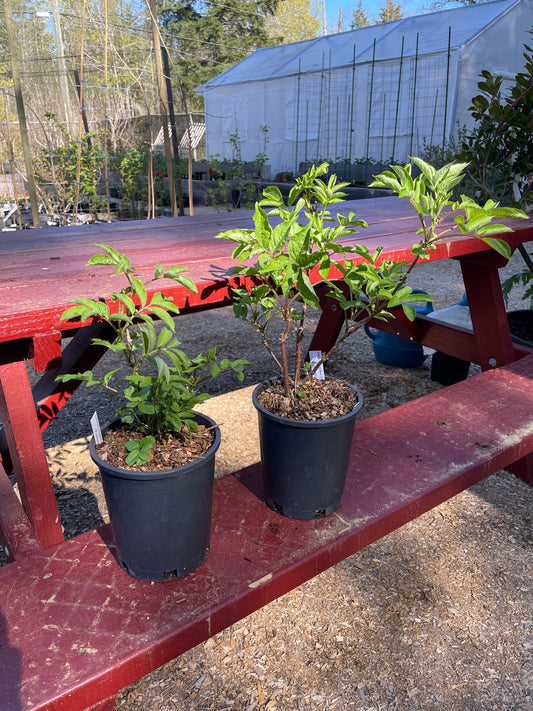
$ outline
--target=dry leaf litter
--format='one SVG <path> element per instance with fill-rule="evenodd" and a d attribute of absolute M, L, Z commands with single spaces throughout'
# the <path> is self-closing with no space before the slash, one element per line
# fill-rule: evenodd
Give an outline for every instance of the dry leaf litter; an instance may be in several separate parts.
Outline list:
<path fill-rule="evenodd" d="M 533 489 L 503 470 L 356 554 L 118 693 L 116 711 L 223 711 L 325 711 L 533 711 L 533 550 L 532 545 Z M 269 360 L 248 325 L 234 319 L 231 308 L 179 317 L 179 334 L 185 349 L 192 355 L 217 343 L 220 357 L 246 357 L 255 364 L 247 370 L 244 387 L 238 387 L 233 377 L 225 374 L 212 385 L 213 398 L 200 407 L 220 424 L 223 440 L 217 461 L 217 477 L 259 460 L 258 441 L 251 395 L 254 384 L 274 374 Z M 96 408 L 102 423 L 111 419 L 115 408 L 107 393 L 81 387 L 44 435 L 65 535 L 71 537 L 109 520 L 98 476 L 88 454 L 89 420 Z M 363 392 L 362 419 L 442 387 L 430 379 L 430 356 L 420 368 L 404 369 L 379 364 L 373 357 L 371 340 L 361 331 L 336 353 L 327 374 L 348 379 Z M 464 290 L 459 263 L 450 260 L 418 266 L 410 283 L 435 296 L 435 309 L 458 302 Z M 517 254 L 502 272 L 504 277 L 522 266 Z M 512 295 L 511 308 L 524 308 L 518 293 Z M 109 369 L 109 354 L 99 367 L 101 373 Z"/>

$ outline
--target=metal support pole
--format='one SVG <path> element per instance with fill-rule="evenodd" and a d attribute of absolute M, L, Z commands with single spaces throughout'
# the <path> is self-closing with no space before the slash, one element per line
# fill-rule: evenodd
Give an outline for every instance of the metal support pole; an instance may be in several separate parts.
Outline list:
<path fill-rule="evenodd" d="M 399 67 L 398 88 L 397 93 L 396 106 L 395 119 L 393 140 L 393 144 L 391 157 L 394 162 L 395 156 L 397 133 L 399 110 L 401 89 L 402 73 L 403 65 L 404 49 L 404 45 L 405 37 L 402 35 L 401 51 Z"/>
<path fill-rule="evenodd" d="M 299 121 L 300 107 L 301 85 L 301 59 L 299 59 L 298 66 L 297 91 L 297 98 L 296 121 L 296 129 L 295 152 L 295 166 L 294 175 L 298 174 L 298 159 L 299 137 Z"/>
<path fill-rule="evenodd" d="M 448 104 L 449 82 L 450 67 L 451 47 L 451 26 L 449 26 L 448 37 L 447 67 L 446 80 L 445 94 L 444 117 L 442 147 L 444 149 L 446 141 L 446 136 L 447 114 Z"/>
<path fill-rule="evenodd" d="M 353 51 L 352 74 L 351 96 L 350 105 L 349 133 L 348 148 L 349 170 L 349 180 L 351 183 L 352 177 L 352 147 L 353 129 L 354 107 L 354 98 L 355 76 L 356 47 L 354 43 Z"/>
<path fill-rule="evenodd" d="M 417 33 L 416 40 L 416 44 L 414 64 L 413 92 L 412 114 L 411 127 L 411 133 L 409 154 L 412 156 L 413 152 L 414 128 L 416 107 L 417 72 L 418 70 L 418 60 L 419 38 L 419 33 Z"/>
<path fill-rule="evenodd" d="M 370 136 L 373 93 L 374 76 L 375 68 L 376 43 L 376 39 L 374 39 L 373 46 L 373 51 L 371 69 L 370 92 L 369 99 L 368 122 L 367 131 L 366 150 L 366 154 L 367 168 L 368 168 Z M 365 181 L 366 179 L 366 170 L 365 168 Z"/>

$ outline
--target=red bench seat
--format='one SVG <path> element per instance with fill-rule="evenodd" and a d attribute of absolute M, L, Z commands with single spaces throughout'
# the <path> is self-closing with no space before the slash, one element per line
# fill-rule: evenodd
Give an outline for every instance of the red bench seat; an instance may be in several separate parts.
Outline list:
<path fill-rule="evenodd" d="M 2 471 L 0 520 L 6 539 L 14 549 L 15 559 L 0 570 L 0 695 L 2 711 L 111 709 L 115 692 L 355 552 L 500 469 L 533 452 L 533 354 L 509 366 L 484 373 L 358 423 L 356 428 L 345 495 L 339 511 L 325 519 L 306 521 L 286 520 L 261 502 L 259 464 L 215 481 L 212 544 L 207 560 L 198 570 L 180 580 L 152 584 L 132 579 L 117 565 L 107 525 L 44 550 L 32 538 L 10 492 L 8 479 Z"/>

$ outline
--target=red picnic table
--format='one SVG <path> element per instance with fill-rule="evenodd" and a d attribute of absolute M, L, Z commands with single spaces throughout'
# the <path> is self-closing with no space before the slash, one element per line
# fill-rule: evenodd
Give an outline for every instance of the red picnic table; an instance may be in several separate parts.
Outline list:
<path fill-rule="evenodd" d="M 65 542 L 41 434 L 67 401 L 75 385 L 55 383 L 56 374 L 89 369 L 103 353 L 90 342 L 102 326 L 60 321 L 61 314 L 74 297 L 104 298 L 118 287 L 113 268 L 85 266 L 100 242 L 127 254 L 141 273 L 151 274 L 156 263 L 185 265 L 199 290 L 197 296 L 172 282 L 160 286 L 184 313 L 229 305 L 236 280 L 231 276 L 233 244 L 213 237 L 224 229 L 252 226 L 251 210 L 192 217 L 5 233 L 0 238 L 0 414 L 4 427 L 0 443 L 0 527 L 10 562 L 0 570 L 0 670 L 0 695 L 5 711 L 35 709 L 111 709 L 115 691 L 342 559 L 501 468 L 514 465 L 516 473 L 533 485 L 533 349 L 512 344 L 497 270 L 506 262 L 477 238 L 460 236 L 445 239 L 431 255 L 431 260 L 456 258 L 460 261 L 474 332 L 457 329 L 421 317 L 411 324 L 399 313 L 394 321 L 372 325 L 482 366 L 483 374 L 357 424 L 354 445 L 345 497 L 340 511 L 324 520 L 305 522 L 286 520 L 262 504 L 258 465 L 215 482 L 212 549 L 204 565 L 184 579 L 152 585 L 131 579 L 115 562 L 108 526 Z M 408 260 L 418 224 L 408 202 L 392 197 L 343 203 L 339 212 L 354 211 L 370 225 L 352 238 L 372 249 L 382 245 L 384 259 Z M 326 300 L 311 347 L 325 351 L 336 339 L 342 322 L 340 310 Z M 513 247 L 533 239 L 533 221 L 515 221 L 515 232 L 501 235 Z M 25 363 L 43 376 L 32 392 Z M 6 473 L 14 470 L 22 504 L 16 496 Z M 423 477 L 415 464 L 424 462 Z M 62 340 L 73 336 L 65 348 Z"/>

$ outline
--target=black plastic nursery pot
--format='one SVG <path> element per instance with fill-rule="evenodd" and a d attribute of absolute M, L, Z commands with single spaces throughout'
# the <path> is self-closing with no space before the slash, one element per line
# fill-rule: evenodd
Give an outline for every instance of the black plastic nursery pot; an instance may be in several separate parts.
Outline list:
<path fill-rule="evenodd" d="M 507 312 L 507 317 L 512 338 L 515 343 L 526 346 L 533 347 L 533 309 L 521 309 L 523 310 L 518 310 Z"/>
<path fill-rule="evenodd" d="M 358 404 L 349 414 L 338 418 L 320 421 L 301 421 L 281 417 L 267 410 L 259 404 L 257 396 L 266 383 L 262 383 L 255 388 L 251 399 L 258 413 L 263 485 L 265 501 L 272 509 L 289 518 L 307 520 L 328 516 L 340 506 L 343 495 L 356 415 L 364 402 L 357 388 L 350 386 L 358 394 Z"/>
<path fill-rule="evenodd" d="M 467 378 L 469 373 L 470 363 L 461 359 L 439 352 L 435 352 L 432 357 L 431 372 L 431 379 L 443 385 L 451 385 L 461 381 Z M 524 309 L 507 312 L 507 317 L 512 340 L 515 344 L 529 347 L 533 347 L 533 309 Z"/>
<path fill-rule="evenodd" d="M 109 465 L 98 456 L 93 439 L 90 443 L 90 455 L 99 468 L 119 563 L 131 576 L 141 580 L 156 582 L 182 577 L 196 569 L 206 557 L 210 543 L 212 501 L 214 472 L 214 459 L 221 440 L 220 431 L 215 422 L 205 415 L 197 414 L 197 423 L 215 428 L 215 440 L 202 458 L 173 469 L 151 472 L 141 472 L 122 469 Z"/>

